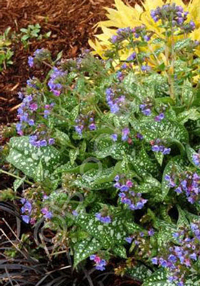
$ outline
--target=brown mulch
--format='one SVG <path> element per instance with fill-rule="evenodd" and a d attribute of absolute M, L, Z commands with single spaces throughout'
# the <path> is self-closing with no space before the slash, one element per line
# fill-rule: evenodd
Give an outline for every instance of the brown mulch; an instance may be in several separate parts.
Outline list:
<path fill-rule="evenodd" d="M 38 48 L 47 48 L 55 55 L 62 50 L 65 57 L 75 57 L 80 53 L 82 48 L 88 48 L 88 39 L 94 35 L 94 25 L 101 20 L 106 19 L 104 7 L 111 7 L 115 0 L 26 0 L 22 1 L 18 0 L 0 0 L 0 33 L 3 33 L 7 27 L 11 27 L 13 32 L 19 33 L 21 28 L 25 28 L 30 24 L 34 24 L 38 23 L 42 26 L 41 34 L 51 31 L 51 37 L 47 39 L 43 39 L 39 41 L 31 39 L 31 43 L 28 49 L 24 49 L 23 45 L 20 42 L 15 44 L 13 48 L 14 54 L 13 59 L 13 65 L 10 66 L 0 74 L 0 124 L 16 121 L 16 109 L 19 102 L 17 94 L 21 87 L 25 86 L 27 79 L 35 75 L 34 70 L 29 68 L 27 62 L 27 58 Z M 125 1 L 126 3 L 133 4 L 141 0 L 133 0 Z"/>

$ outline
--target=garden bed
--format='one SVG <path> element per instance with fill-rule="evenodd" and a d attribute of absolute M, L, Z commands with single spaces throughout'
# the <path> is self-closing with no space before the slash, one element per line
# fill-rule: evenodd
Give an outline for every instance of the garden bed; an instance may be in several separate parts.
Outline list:
<path fill-rule="evenodd" d="M 199 7 L 198 0 L 193 0 L 188 6 L 180 1 L 165 5 L 161 0 L 156 2 L 146 1 L 143 7 L 130 2 L 125 5 L 121 0 L 109 1 L 100 0 L 95 3 L 91 1 L 55 1 L 25 2 L 17 6 L 15 1 L 7 1 L 0 11 L 1 25 L 3 32 L 1 39 L 0 85 L 3 91 L 0 97 L 1 112 L 0 127 L 1 156 L 0 161 L 1 184 L 0 191 L 0 282 L 3 286 L 20 285 L 67 286 L 125 285 L 146 286 L 198 286 L 200 282 L 199 264 L 200 260 L 200 127 L 200 79 L 199 72 L 200 66 Z M 104 4 L 108 12 L 105 17 Z M 93 26 L 98 22 L 95 31 Z"/>

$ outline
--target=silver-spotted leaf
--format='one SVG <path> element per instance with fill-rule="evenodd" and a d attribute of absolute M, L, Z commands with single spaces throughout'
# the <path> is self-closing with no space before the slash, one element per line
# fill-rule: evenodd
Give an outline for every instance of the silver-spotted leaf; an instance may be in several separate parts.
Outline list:
<path fill-rule="evenodd" d="M 156 120 L 150 120 L 150 118 L 147 122 L 147 120 L 143 121 L 139 121 L 135 120 L 130 122 L 133 127 L 137 132 L 141 133 L 146 141 L 149 142 L 152 140 L 158 139 L 165 139 L 169 138 L 173 139 L 173 138 L 183 143 L 187 143 L 189 139 L 187 130 L 186 130 L 184 126 L 176 122 L 167 120 L 163 120 L 160 122 L 154 121 Z"/>
<path fill-rule="evenodd" d="M 94 254 L 101 249 L 101 243 L 95 238 L 88 238 L 80 242 L 77 242 L 74 246 L 74 267 L 76 267 L 79 263 L 87 258 L 91 255 Z"/>
<path fill-rule="evenodd" d="M 25 136 L 20 137 L 12 137 L 9 143 L 10 147 L 10 152 L 6 160 L 20 170 L 26 175 L 37 180 L 37 176 L 38 168 L 40 161 L 43 167 L 43 177 L 45 178 L 50 176 L 56 168 L 58 164 L 61 160 L 60 154 L 58 150 L 52 146 L 48 146 L 39 148 L 32 146 L 29 142 L 29 137 Z"/>

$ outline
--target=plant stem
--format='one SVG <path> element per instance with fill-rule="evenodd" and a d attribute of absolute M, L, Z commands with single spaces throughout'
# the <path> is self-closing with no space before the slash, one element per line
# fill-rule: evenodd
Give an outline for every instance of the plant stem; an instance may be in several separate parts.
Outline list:
<path fill-rule="evenodd" d="M 0 173 L 2 173 L 13 177 L 17 179 L 22 179 L 22 178 L 18 176 L 4 170 L 0 169 Z M 27 180 L 23 181 L 31 185 L 34 183 Z"/>

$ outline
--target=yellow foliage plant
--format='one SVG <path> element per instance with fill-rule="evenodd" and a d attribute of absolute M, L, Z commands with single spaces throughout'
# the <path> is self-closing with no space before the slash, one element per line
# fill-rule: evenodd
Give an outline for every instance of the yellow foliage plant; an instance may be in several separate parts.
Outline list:
<path fill-rule="evenodd" d="M 133 7 L 129 5 L 124 4 L 121 0 L 115 0 L 115 8 L 105 8 L 107 12 L 106 17 L 107 15 L 108 20 L 102 21 L 97 24 L 96 27 L 101 28 L 103 33 L 95 35 L 95 40 L 89 40 L 89 44 L 93 50 L 92 53 L 100 56 L 101 58 L 106 59 L 105 52 L 106 51 L 111 49 L 112 45 L 111 40 L 110 42 L 111 37 L 117 33 L 117 29 L 122 28 L 128 27 L 133 28 L 137 26 L 145 25 L 147 30 L 153 32 L 157 36 L 161 38 L 164 37 L 163 33 L 163 29 L 160 25 L 160 21 L 156 22 L 152 19 L 151 15 L 151 11 L 166 4 L 170 4 L 174 3 L 177 5 L 182 6 L 185 12 L 188 12 L 187 20 L 195 22 L 195 29 L 188 36 L 191 40 L 198 41 L 200 40 L 200 0 L 191 0 L 188 4 L 184 4 L 182 0 L 169 0 L 165 1 L 161 0 L 144 0 L 141 6 L 137 4 Z M 155 58 L 150 57 L 149 64 L 152 66 L 161 62 L 167 63 L 166 54 L 162 53 L 155 64 Z M 126 59 L 130 56 L 133 51 L 128 49 L 124 48 L 124 51 L 121 53 L 120 58 L 122 61 Z M 152 51 L 158 47 L 154 44 L 148 43 L 148 46 L 143 49 L 148 49 Z M 195 50 L 195 54 L 200 57 L 200 50 L 199 45 Z M 184 35 L 180 35 L 176 37 L 177 41 L 184 37 Z"/>

